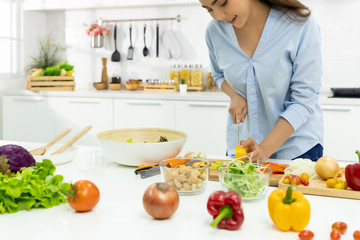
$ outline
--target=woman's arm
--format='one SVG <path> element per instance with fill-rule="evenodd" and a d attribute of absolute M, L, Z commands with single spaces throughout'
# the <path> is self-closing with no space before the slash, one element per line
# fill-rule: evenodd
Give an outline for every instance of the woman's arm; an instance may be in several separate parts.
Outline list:
<path fill-rule="evenodd" d="M 294 130 L 290 123 L 281 117 L 272 130 L 260 144 L 257 144 L 253 138 L 251 137 L 244 141 L 239 142 L 243 147 L 247 147 L 249 152 L 248 156 L 250 156 L 252 161 L 256 162 L 263 163 L 287 140 L 291 135 L 294 131 Z"/>
<path fill-rule="evenodd" d="M 221 86 L 221 90 L 231 98 L 231 104 L 229 108 L 229 112 L 232 117 L 234 124 L 241 123 L 239 122 L 244 122 L 244 120 L 246 116 L 248 111 L 247 108 L 247 103 L 246 99 L 239 94 L 230 86 L 226 80 L 224 80 Z"/>

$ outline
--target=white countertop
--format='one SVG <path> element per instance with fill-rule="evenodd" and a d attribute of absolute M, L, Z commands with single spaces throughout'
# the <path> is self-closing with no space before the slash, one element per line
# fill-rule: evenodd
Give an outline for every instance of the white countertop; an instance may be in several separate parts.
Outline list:
<path fill-rule="evenodd" d="M 226 94 L 219 90 L 213 91 L 191 92 L 187 92 L 183 94 L 179 92 L 157 92 L 135 91 L 122 90 L 118 91 L 106 90 L 102 90 L 98 91 L 94 89 L 95 90 L 86 90 L 64 91 L 54 91 L 34 92 L 26 90 L 4 90 L 0 92 L 1 95 L 22 96 L 34 96 L 65 97 L 94 98 L 103 98 L 126 99 L 138 99 L 161 100 L 193 101 L 208 101 L 229 102 L 229 98 Z M 320 96 L 320 100 L 321 104 L 336 105 L 352 105 L 356 106 L 360 105 L 360 98 L 333 98 L 329 96 L 333 95 L 328 91 L 322 91 Z"/>
<path fill-rule="evenodd" d="M 144 179 L 134 174 L 134 167 L 127 167 L 110 162 L 103 158 L 99 149 L 95 147 L 80 147 L 79 154 L 75 160 L 57 167 L 55 174 L 62 174 L 66 181 L 74 183 L 78 180 L 85 179 L 92 181 L 98 186 L 101 195 L 99 203 L 92 211 L 84 213 L 75 213 L 67 203 L 48 209 L 33 209 L 29 211 L 21 211 L 16 213 L 0 215 L 1 239 L 13 240 L 24 239 L 77 239 L 142 239 L 146 240 L 153 239 L 159 240 L 164 239 L 178 240 L 177 239 L 273 239 L 281 240 L 298 239 L 296 232 L 282 232 L 275 227 L 269 216 L 267 208 L 267 198 L 256 202 L 243 202 L 245 220 L 240 230 L 234 231 L 215 229 L 210 227 L 211 218 L 206 209 L 207 197 L 215 191 L 221 189 L 219 182 L 209 182 L 204 192 L 198 195 L 188 196 L 180 196 L 179 208 L 171 218 L 166 220 L 155 220 L 147 214 L 143 208 L 142 201 L 143 194 L 147 187 L 153 183 L 163 181 L 160 175 Z M 315 233 L 315 239 L 329 239 L 331 224 L 337 221 L 345 221 L 348 225 L 348 231 L 341 239 L 352 239 L 352 235 L 355 230 L 359 230 L 360 215 L 355 213 L 359 211 L 359 201 L 346 199 L 321 197 L 306 195 L 311 205 L 311 219 L 307 228 Z M 275 188 L 270 188 L 269 194 Z"/>

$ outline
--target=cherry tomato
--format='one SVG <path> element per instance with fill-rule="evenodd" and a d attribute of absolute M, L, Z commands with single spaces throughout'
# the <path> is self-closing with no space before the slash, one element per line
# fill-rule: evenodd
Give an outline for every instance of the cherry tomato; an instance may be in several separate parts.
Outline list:
<path fill-rule="evenodd" d="M 289 176 L 285 176 L 282 181 L 282 183 L 286 184 L 290 184 L 290 177 Z"/>
<path fill-rule="evenodd" d="M 360 240 L 360 231 L 359 230 L 355 230 L 357 231 L 354 231 L 353 236 L 354 240 Z"/>
<path fill-rule="evenodd" d="M 301 178 L 300 177 L 296 175 L 292 175 L 290 179 L 291 184 L 300 185 L 301 183 Z"/>
<path fill-rule="evenodd" d="M 301 240 L 312 240 L 314 237 L 314 233 L 312 231 L 308 230 L 305 230 L 301 231 L 298 235 L 298 236 L 300 239 Z"/>
<path fill-rule="evenodd" d="M 343 175 L 343 171 L 344 170 L 340 169 L 338 175 L 338 177 L 342 177 Z"/>
<path fill-rule="evenodd" d="M 339 231 L 335 230 L 333 230 L 330 235 L 331 240 L 340 240 L 341 239 L 341 235 Z"/>
<path fill-rule="evenodd" d="M 302 173 L 300 176 L 300 178 L 306 181 L 310 180 L 309 179 L 309 174 L 307 173 Z"/>
<path fill-rule="evenodd" d="M 302 178 L 301 182 L 304 186 L 308 186 L 309 185 L 309 181 L 307 180 L 303 180 Z"/>
<path fill-rule="evenodd" d="M 332 178 L 330 178 L 326 180 L 326 184 L 328 188 L 334 188 L 335 184 L 336 184 L 334 179 Z"/>
<path fill-rule="evenodd" d="M 347 188 L 345 187 L 347 187 L 345 182 L 338 182 L 340 183 L 336 183 L 334 187 L 336 189 L 338 189 L 343 190 Z"/>
<path fill-rule="evenodd" d="M 81 180 L 73 184 L 69 191 L 68 196 L 68 200 L 67 200 L 70 206 L 75 210 L 79 212 L 82 212 L 89 211 L 94 208 L 97 204 L 100 198 L 100 194 L 99 190 L 95 184 L 90 181 L 86 180 Z"/>
<path fill-rule="evenodd" d="M 332 224 L 332 230 L 336 230 L 340 232 L 342 234 L 344 234 L 346 232 L 347 228 L 347 224 L 344 222 L 336 222 Z"/>

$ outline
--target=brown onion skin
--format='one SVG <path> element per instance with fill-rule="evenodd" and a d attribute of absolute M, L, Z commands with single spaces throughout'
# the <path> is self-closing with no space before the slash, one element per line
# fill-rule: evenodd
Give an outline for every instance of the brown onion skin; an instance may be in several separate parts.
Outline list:
<path fill-rule="evenodd" d="M 166 219 L 172 216 L 176 211 L 179 205 L 179 196 L 175 188 L 167 183 L 162 182 L 160 183 L 155 183 L 149 186 L 146 190 L 143 196 L 143 204 L 144 208 L 149 215 L 156 219 Z"/>

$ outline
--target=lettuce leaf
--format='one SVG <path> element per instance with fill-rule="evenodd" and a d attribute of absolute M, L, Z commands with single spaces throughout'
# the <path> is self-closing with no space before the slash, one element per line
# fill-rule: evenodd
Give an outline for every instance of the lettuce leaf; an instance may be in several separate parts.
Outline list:
<path fill-rule="evenodd" d="M 7 175 L 0 173 L 0 213 L 13 213 L 22 210 L 29 210 L 32 208 L 48 208 L 59 205 L 66 202 L 66 195 L 71 186 L 69 183 L 63 182 L 63 176 L 59 175 L 53 175 L 56 169 L 51 160 L 45 159 L 41 162 L 37 162 L 35 167 L 21 168 L 22 171 L 15 174 Z"/>

